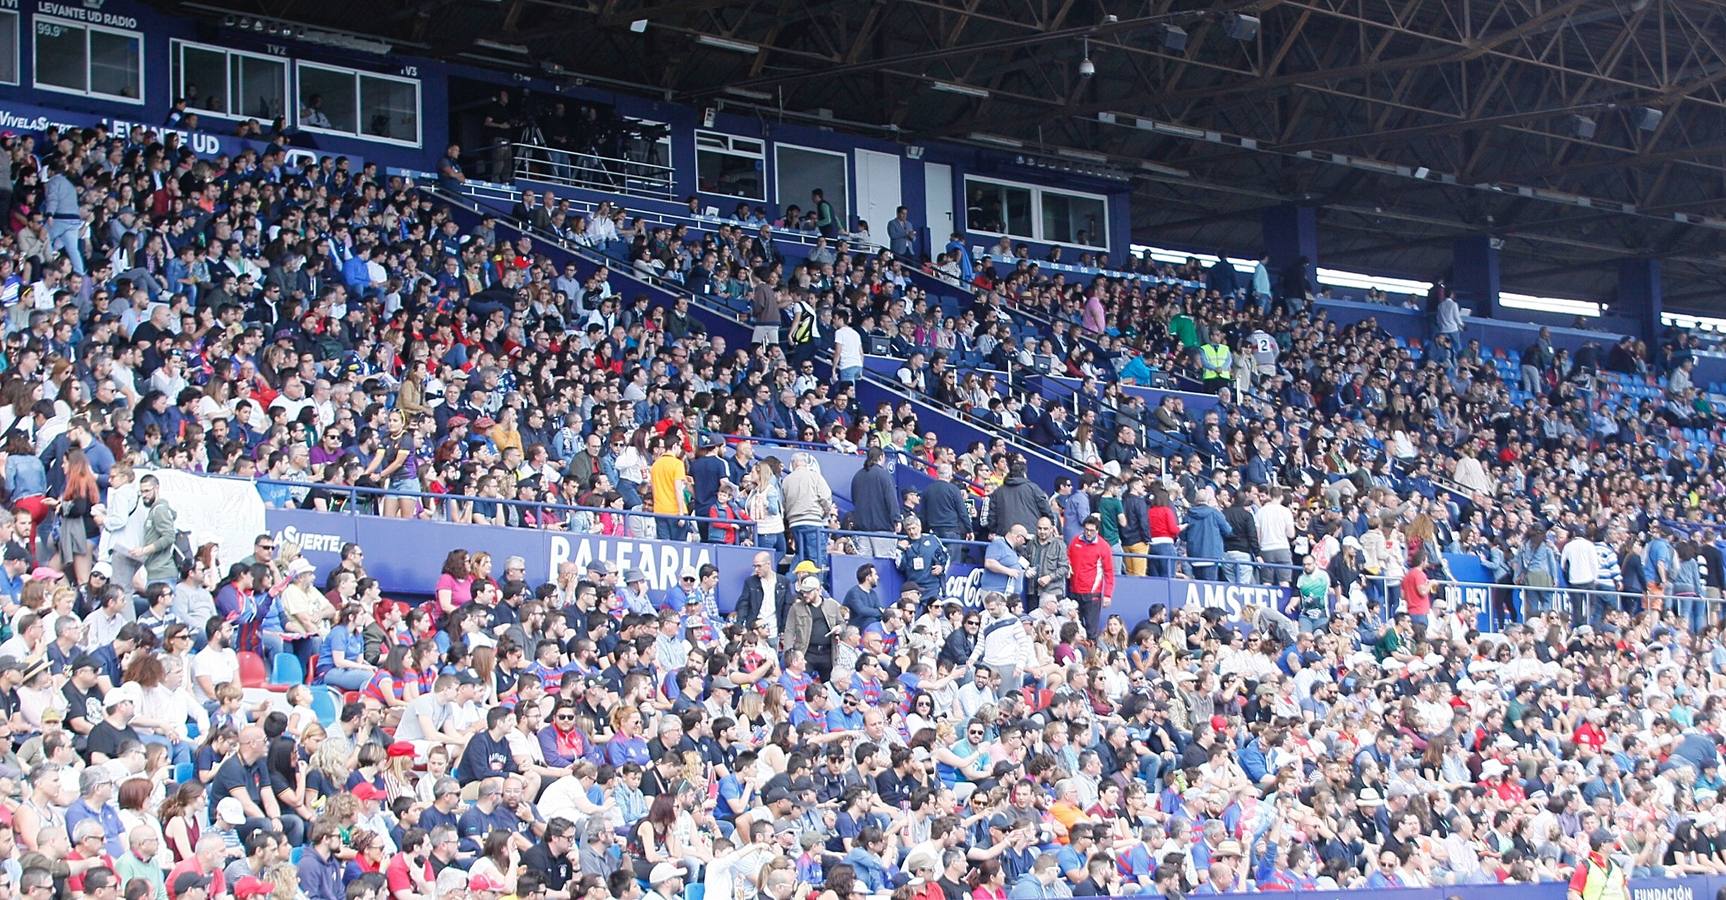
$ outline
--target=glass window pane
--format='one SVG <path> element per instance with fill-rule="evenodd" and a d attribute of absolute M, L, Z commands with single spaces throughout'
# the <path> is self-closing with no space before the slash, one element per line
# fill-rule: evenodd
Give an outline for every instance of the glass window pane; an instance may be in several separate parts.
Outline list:
<path fill-rule="evenodd" d="M 1031 193 L 1028 189 L 1009 187 L 1004 187 L 1001 191 L 1006 212 L 1006 233 L 1017 237 L 1030 238 L 1034 237 L 1032 226 L 1032 208 Z"/>
<path fill-rule="evenodd" d="M 419 139 L 418 127 L 418 86 L 412 83 L 360 75 L 360 94 L 362 133 L 393 140 L 418 143 Z"/>
<path fill-rule="evenodd" d="M 972 230 L 1006 234 L 1029 239 L 1034 237 L 1032 232 L 1031 197 L 1029 189 L 978 181 L 966 181 L 967 224 Z"/>
<path fill-rule="evenodd" d="M 90 69 L 90 93 L 135 99 L 141 97 L 141 37 L 137 36 L 92 30 L 89 39 Z"/>
<path fill-rule="evenodd" d="M 301 126 L 353 133 L 357 131 L 354 89 L 355 75 L 301 65 L 299 69 L 299 122 Z"/>
<path fill-rule="evenodd" d="M 705 193 L 759 200 L 765 200 L 762 159 L 737 156 L 703 148 L 697 152 L 699 190 Z"/>
<path fill-rule="evenodd" d="M 181 48 L 178 93 L 187 99 L 188 107 L 223 114 L 227 109 L 227 81 L 226 66 L 227 54 L 219 51 L 184 45 Z"/>
<path fill-rule="evenodd" d="M 86 91 L 87 60 L 86 31 L 81 27 L 37 19 L 35 44 L 35 80 L 37 84 L 79 91 Z"/>
<path fill-rule="evenodd" d="M 0 13 L 0 82 L 15 84 L 19 83 L 18 63 L 19 17 L 17 13 Z"/>
<path fill-rule="evenodd" d="M 286 99 L 286 64 L 280 61 L 240 55 L 234 55 L 232 65 L 234 73 L 231 83 L 232 103 L 231 108 L 237 117 L 256 117 L 266 126 L 274 118 L 285 115 Z"/>
<path fill-rule="evenodd" d="M 1042 198 L 1043 239 L 1050 242 L 1100 246 L 1106 238 L 1106 215 L 1103 201 L 1091 198 L 1066 195 L 1045 191 Z"/>

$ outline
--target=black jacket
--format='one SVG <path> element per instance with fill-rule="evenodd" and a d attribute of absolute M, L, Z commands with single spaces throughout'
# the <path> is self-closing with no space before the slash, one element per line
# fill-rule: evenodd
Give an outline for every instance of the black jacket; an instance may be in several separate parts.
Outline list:
<path fill-rule="evenodd" d="M 746 578 L 742 592 L 734 612 L 734 621 L 745 624 L 752 623 L 758 620 L 764 604 L 764 588 L 760 576 L 752 574 Z M 776 597 L 775 608 L 778 630 L 783 631 L 787 611 L 791 601 L 790 583 L 788 578 L 782 575 L 776 578 L 774 593 Z"/>
<path fill-rule="evenodd" d="M 1256 521 L 1251 510 L 1241 504 L 1233 504 L 1223 510 L 1224 517 L 1233 531 L 1232 535 L 1224 539 L 1224 551 L 1236 551 L 1247 552 L 1256 558 L 1258 550 Z"/>
<path fill-rule="evenodd" d="M 956 668 L 966 666 L 975 647 L 975 640 L 963 628 L 955 630 L 947 637 L 937 659 L 951 662 Z"/>
<path fill-rule="evenodd" d="M 922 505 L 923 522 L 926 530 L 941 536 L 969 535 L 972 530 L 969 511 L 963 487 L 951 481 L 936 480 L 924 493 Z"/>
<path fill-rule="evenodd" d="M 866 466 L 855 474 L 851 483 L 851 499 L 854 507 L 856 526 L 859 530 L 878 532 L 894 532 L 898 523 L 900 504 L 897 490 L 892 474 L 881 464 Z"/>

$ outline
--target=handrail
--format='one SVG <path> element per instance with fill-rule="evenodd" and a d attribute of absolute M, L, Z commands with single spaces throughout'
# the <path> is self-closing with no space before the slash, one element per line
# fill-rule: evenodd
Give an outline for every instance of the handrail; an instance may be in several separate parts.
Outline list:
<path fill-rule="evenodd" d="M 725 519 L 687 514 L 658 513 L 642 510 L 595 507 L 540 501 L 527 501 L 503 497 L 491 498 L 474 495 L 417 491 L 320 482 L 293 481 L 263 477 L 250 478 L 223 474 L 209 474 L 205 476 L 257 485 L 276 485 L 295 490 L 321 490 L 348 494 L 351 501 L 363 496 L 439 501 L 480 502 L 546 511 L 619 515 L 685 522 L 712 523 L 755 529 L 756 523 L 749 519 Z M 350 508 L 334 512 L 342 514 L 358 515 Z M 311 509 L 296 505 L 297 509 Z"/>
<path fill-rule="evenodd" d="M 986 433 L 1001 435 L 1019 448 L 1022 453 L 1035 456 L 1056 466 L 1076 472 L 1083 468 L 1065 457 L 1049 454 L 1018 436 L 997 429 L 989 423 L 972 420 L 961 410 L 948 411 L 927 395 L 908 396 L 896 380 L 881 379 L 865 369 L 862 379 L 897 395 L 926 402 L 933 408 Z M 709 313 L 736 322 L 742 322 L 731 310 L 717 308 L 705 302 L 706 296 L 692 292 L 675 280 L 638 271 L 626 266 L 613 268 L 622 276 L 636 279 L 660 289 L 688 298 Z M 499 223 L 518 233 L 608 266 L 613 266 L 615 260 L 588 248 L 574 245 L 553 236 L 549 236 L 530 225 L 503 218 Z M 456 203 L 476 213 L 481 211 L 459 198 L 431 188 L 421 188 L 446 202 Z M 826 352 L 830 364 L 831 353 Z"/>
<path fill-rule="evenodd" d="M 645 198 L 670 200 L 675 197 L 674 169 L 669 166 L 646 162 L 602 156 L 589 151 L 578 151 L 524 143 L 511 144 L 514 161 L 513 177 L 570 187 L 612 191 Z M 638 193 L 633 190 L 635 183 L 646 186 Z"/>

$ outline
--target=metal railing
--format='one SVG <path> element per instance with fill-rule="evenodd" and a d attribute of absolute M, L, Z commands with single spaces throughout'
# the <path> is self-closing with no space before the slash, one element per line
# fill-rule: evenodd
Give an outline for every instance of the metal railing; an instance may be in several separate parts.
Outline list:
<path fill-rule="evenodd" d="M 634 197 L 669 201 L 675 199 L 675 173 L 672 167 L 650 162 L 602 156 L 586 151 L 566 150 L 537 145 L 517 143 L 512 145 L 514 178 L 564 186 L 619 193 Z"/>
<path fill-rule="evenodd" d="M 366 508 L 362 500 L 393 499 L 412 499 L 436 521 L 464 524 L 450 517 L 453 505 L 482 503 L 534 513 L 536 521 L 506 527 L 524 527 L 545 530 L 570 530 L 578 515 L 592 516 L 595 523 L 601 515 L 669 522 L 688 531 L 694 525 L 716 525 L 734 527 L 741 533 L 754 534 L 757 526 L 752 519 L 726 519 L 690 514 L 656 513 L 644 510 L 584 506 L 572 504 L 461 494 L 262 478 L 244 478 L 228 475 L 211 476 L 261 485 L 280 486 L 294 492 L 319 490 L 347 498 L 341 509 L 324 511 L 353 515 L 364 514 L 387 518 L 375 510 Z M 312 506 L 295 505 L 298 509 L 321 511 Z M 598 534 L 602 531 L 583 529 L 579 533 Z M 547 524 L 548 517 L 556 520 Z"/>

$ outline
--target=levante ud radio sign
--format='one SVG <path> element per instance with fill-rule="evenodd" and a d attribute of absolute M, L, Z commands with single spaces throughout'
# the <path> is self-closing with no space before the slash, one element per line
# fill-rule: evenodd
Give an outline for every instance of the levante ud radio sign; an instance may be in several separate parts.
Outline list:
<path fill-rule="evenodd" d="M 85 0 L 80 4 L 50 2 L 44 0 L 35 8 L 38 14 L 92 24 L 134 30 L 138 29 L 138 19 L 134 16 L 105 10 L 106 0 Z M 16 0 L 0 5 L 16 8 Z"/>

